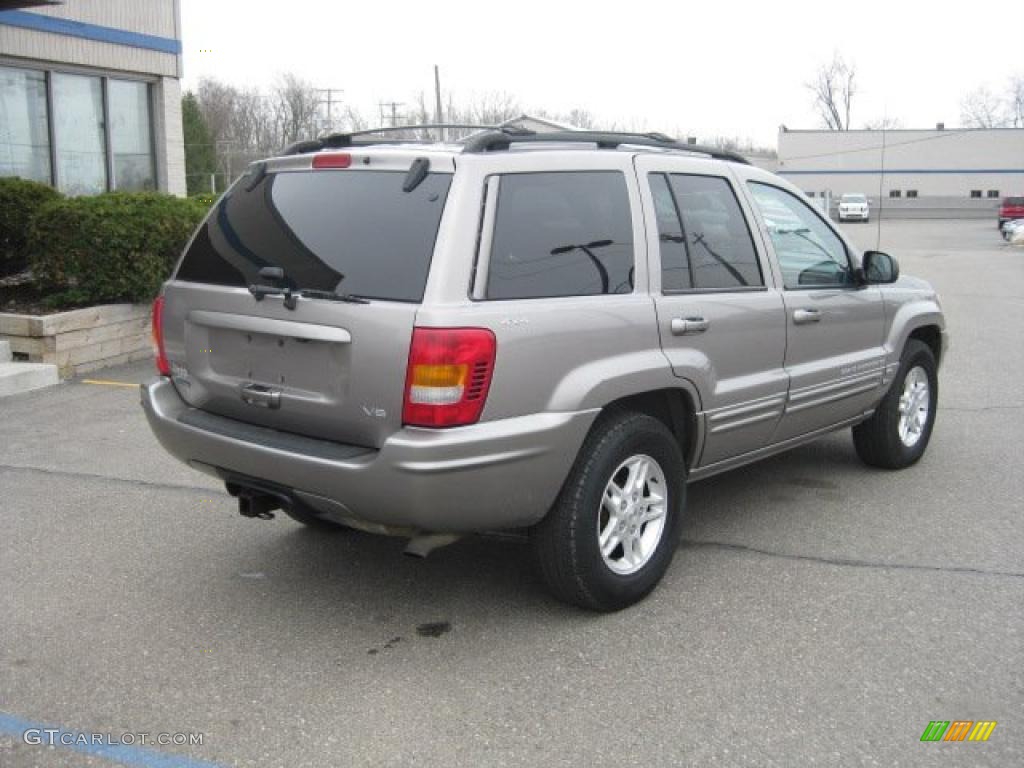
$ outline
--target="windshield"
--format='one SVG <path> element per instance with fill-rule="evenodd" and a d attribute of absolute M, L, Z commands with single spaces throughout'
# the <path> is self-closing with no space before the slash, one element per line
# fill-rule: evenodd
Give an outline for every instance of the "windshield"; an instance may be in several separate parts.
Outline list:
<path fill-rule="evenodd" d="M 866 203 L 867 201 L 865 195 L 861 194 L 844 194 L 841 198 L 841 202 L 846 203 Z"/>
<path fill-rule="evenodd" d="M 257 274 L 262 267 L 279 267 L 297 288 L 343 293 L 379 299 L 415 302 L 422 300 L 439 224 L 451 180 L 451 174 L 432 173 L 410 193 L 402 190 L 405 172 L 349 170 L 313 171 L 245 175 L 227 192 L 195 236 L 175 277 L 180 280 L 238 286 L 264 282 Z"/>

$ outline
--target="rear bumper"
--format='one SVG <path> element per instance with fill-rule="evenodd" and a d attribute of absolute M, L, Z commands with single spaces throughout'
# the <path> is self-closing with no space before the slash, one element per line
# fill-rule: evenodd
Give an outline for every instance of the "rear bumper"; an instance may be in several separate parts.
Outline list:
<path fill-rule="evenodd" d="M 465 532 L 529 526 L 541 519 L 554 501 L 598 411 L 536 414 L 444 430 L 405 428 L 393 434 L 377 451 L 276 433 L 283 439 L 261 439 L 258 433 L 266 431 L 192 408 L 181 398 L 170 379 L 158 378 L 142 386 L 141 402 L 153 432 L 168 453 L 198 469 L 217 476 L 238 475 L 260 479 L 291 490 L 296 497 L 326 516 L 345 522 L 356 522 L 370 528 L 436 532 Z"/>

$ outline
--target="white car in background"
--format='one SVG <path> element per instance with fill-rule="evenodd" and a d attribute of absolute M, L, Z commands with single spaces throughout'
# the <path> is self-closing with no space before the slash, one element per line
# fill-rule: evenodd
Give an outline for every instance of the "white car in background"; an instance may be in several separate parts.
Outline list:
<path fill-rule="evenodd" d="M 1024 219 L 1009 220 L 1002 224 L 1001 228 L 1002 236 L 1007 241 L 1016 244 L 1020 243 L 1024 245 Z"/>
<path fill-rule="evenodd" d="M 842 195 L 839 200 L 837 213 L 839 221 L 858 220 L 867 222 L 869 219 L 869 206 L 867 198 L 864 194 L 858 193 L 848 193 Z"/>

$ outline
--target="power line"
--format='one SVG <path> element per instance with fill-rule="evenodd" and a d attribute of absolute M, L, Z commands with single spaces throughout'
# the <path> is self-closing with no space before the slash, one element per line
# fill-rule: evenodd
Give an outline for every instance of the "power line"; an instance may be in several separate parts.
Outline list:
<path fill-rule="evenodd" d="M 896 143 L 885 143 L 883 134 L 883 143 L 870 146 L 853 149 L 790 157 L 785 158 L 785 161 L 806 160 L 877 151 L 883 149 L 891 149 L 895 147 L 909 145 L 953 137 L 970 133 L 979 129 L 963 129 L 959 130 L 943 130 L 940 135 L 928 136 Z M 878 133 L 885 134 L 886 130 L 879 130 Z M 846 133 L 837 131 L 836 133 Z"/>

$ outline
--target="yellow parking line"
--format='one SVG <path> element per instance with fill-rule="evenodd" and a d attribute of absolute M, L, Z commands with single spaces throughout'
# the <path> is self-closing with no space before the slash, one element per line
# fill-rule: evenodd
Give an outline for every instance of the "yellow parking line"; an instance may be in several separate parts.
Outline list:
<path fill-rule="evenodd" d="M 83 379 L 81 383 L 86 384 L 101 385 L 119 387 L 139 388 L 139 384 L 127 382 L 107 380 Z"/>

